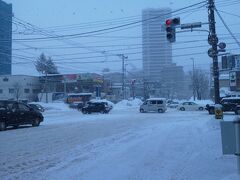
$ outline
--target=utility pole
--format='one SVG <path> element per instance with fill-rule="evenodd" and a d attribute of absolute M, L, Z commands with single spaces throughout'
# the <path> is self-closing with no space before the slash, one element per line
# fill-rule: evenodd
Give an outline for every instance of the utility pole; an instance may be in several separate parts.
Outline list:
<path fill-rule="evenodd" d="M 192 70 L 192 86 L 193 94 L 194 102 L 196 98 L 195 95 L 195 63 L 194 58 L 189 58 L 191 59 L 193 64 L 191 65 L 193 65 Z"/>
<path fill-rule="evenodd" d="M 123 54 L 118 54 L 117 56 L 121 57 L 122 61 L 122 99 L 125 99 L 125 59 L 129 58 Z"/>
<path fill-rule="evenodd" d="M 124 99 L 128 98 L 127 97 L 126 88 L 126 79 L 127 73 L 127 69 L 126 69 L 128 64 L 124 64 L 124 92 L 123 90 L 124 94 Z"/>
<path fill-rule="evenodd" d="M 64 96 L 68 95 L 67 94 L 67 90 L 66 77 L 63 76 L 64 82 Z"/>
<path fill-rule="evenodd" d="M 213 67 L 214 85 L 214 92 L 215 104 L 219 104 L 220 102 L 219 84 L 219 75 L 218 58 L 218 39 L 216 34 L 215 19 L 214 11 L 215 9 L 215 5 L 214 0 L 208 0 L 208 11 L 209 29 L 209 35 L 208 40 L 209 44 L 213 47 L 210 49 L 210 53 L 213 60 Z"/>

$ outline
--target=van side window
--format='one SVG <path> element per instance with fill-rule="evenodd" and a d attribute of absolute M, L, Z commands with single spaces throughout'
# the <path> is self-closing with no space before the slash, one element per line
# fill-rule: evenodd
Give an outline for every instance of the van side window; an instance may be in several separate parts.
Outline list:
<path fill-rule="evenodd" d="M 150 104 L 156 104 L 158 102 L 154 101 L 150 101 Z"/>
<path fill-rule="evenodd" d="M 0 103 L 0 110 L 7 110 L 7 109 L 4 104 L 5 103 Z"/>
<path fill-rule="evenodd" d="M 158 104 L 163 104 L 163 101 L 162 100 L 158 100 L 157 103 Z"/>

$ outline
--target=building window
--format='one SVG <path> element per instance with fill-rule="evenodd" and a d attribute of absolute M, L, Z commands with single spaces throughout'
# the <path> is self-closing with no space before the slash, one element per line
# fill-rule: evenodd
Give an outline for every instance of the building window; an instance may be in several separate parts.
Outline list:
<path fill-rule="evenodd" d="M 24 89 L 24 93 L 30 93 L 30 89 Z"/>
<path fill-rule="evenodd" d="M 14 89 L 11 89 L 10 87 L 9 92 L 11 94 L 13 94 L 14 93 Z"/>
<path fill-rule="evenodd" d="M 3 89 L 0 89 L 0 94 L 4 93 L 3 92 Z"/>
<path fill-rule="evenodd" d="M 33 94 L 37 94 L 41 92 L 40 91 L 39 89 L 34 89 L 32 90 Z"/>
<path fill-rule="evenodd" d="M 8 82 L 8 78 L 3 78 L 4 83 L 5 82 Z"/>

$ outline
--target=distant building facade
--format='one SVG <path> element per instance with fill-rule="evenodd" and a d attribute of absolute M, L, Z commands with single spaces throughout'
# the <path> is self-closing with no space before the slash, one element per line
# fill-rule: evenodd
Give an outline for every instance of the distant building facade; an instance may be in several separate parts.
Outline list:
<path fill-rule="evenodd" d="M 1 75 L 0 78 L 0 100 L 20 100 L 37 101 L 38 99 L 38 94 L 40 91 L 40 86 L 39 77 L 34 76 L 20 75 Z"/>
<path fill-rule="evenodd" d="M 162 69 L 167 66 L 171 65 L 172 61 L 172 45 L 167 41 L 166 37 L 166 33 L 164 27 L 162 26 L 166 19 L 170 17 L 171 17 L 171 9 L 169 8 L 155 9 L 149 8 L 151 9 L 147 9 L 143 10 L 142 15 L 142 21 L 143 19 L 142 28 L 142 43 L 143 51 L 142 55 L 143 59 L 143 70 L 145 75 L 145 79 L 147 80 L 154 81 L 154 80 L 159 81 L 162 76 Z"/>
<path fill-rule="evenodd" d="M 219 82 L 220 92 L 220 96 L 223 97 L 233 94 L 240 94 L 240 54 L 229 54 L 231 55 L 222 56 L 221 60 L 219 63 Z M 211 66 L 211 82 L 210 80 L 211 86 L 211 96 L 214 97 L 214 85 L 213 72 L 212 63 Z"/>
<path fill-rule="evenodd" d="M 12 71 L 12 5 L 6 3 L 1 0 L 0 1 L 0 75 L 11 75 Z"/>
<path fill-rule="evenodd" d="M 171 15 L 171 8 L 165 8 L 153 9 L 151 8 L 143 10 L 142 15 L 142 21 L 143 19 L 142 28 L 142 48 L 143 46 L 142 55 L 143 59 L 144 89 L 144 97 L 153 97 L 178 98 L 182 98 L 182 94 L 186 94 L 183 92 L 184 86 L 184 74 L 183 67 L 175 65 L 172 61 L 172 45 L 167 40 L 166 35 L 166 31 L 164 26 L 165 22 Z"/>

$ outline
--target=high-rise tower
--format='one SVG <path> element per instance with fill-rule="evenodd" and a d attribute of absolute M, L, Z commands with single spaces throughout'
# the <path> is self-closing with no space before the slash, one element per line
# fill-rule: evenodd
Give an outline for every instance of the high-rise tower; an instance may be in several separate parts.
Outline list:
<path fill-rule="evenodd" d="M 6 3 L 1 0 L 0 1 L 0 75 L 11 75 L 12 71 L 12 65 L 11 67 L 12 61 L 12 5 Z"/>
<path fill-rule="evenodd" d="M 146 80 L 151 81 L 161 81 L 162 75 L 161 71 L 164 67 L 169 66 L 172 64 L 172 45 L 167 41 L 166 36 L 166 32 L 163 26 L 164 23 L 165 25 L 165 20 L 171 17 L 171 9 L 169 8 L 150 9 L 152 8 L 143 10 L 142 15 L 142 21 L 143 19 L 142 28 L 142 33 L 143 39 L 142 37 L 143 49 L 142 53 L 143 57 L 143 69 L 145 77 Z"/>

